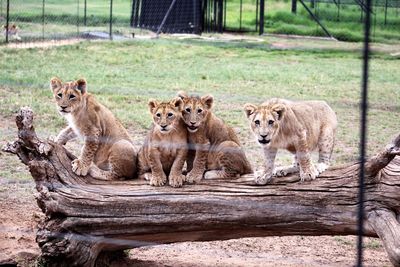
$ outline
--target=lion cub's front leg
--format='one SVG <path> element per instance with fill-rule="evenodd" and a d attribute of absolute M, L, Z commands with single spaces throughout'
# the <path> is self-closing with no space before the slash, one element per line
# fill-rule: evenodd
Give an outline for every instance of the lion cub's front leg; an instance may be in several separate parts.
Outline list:
<path fill-rule="evenodd" d="M 318 171 L 313 164 L 311 160 L 311 156 L 306 140 L 305 136 L 300 140 L 298 150 L 297 148 L 296 156 L 299 162 L 300 172 L 300 176 L 301 182 L 317 179 L 315 178 L 318 177 L 319 173 Z"/>
<path fill-rule="evenodd" d="M 173 187 L 180 187 L 182 186 L 184 181 L 185 181 L 185 177 L 182 173 L 182 171 L 186 157 L 187 157 L 187 149 L 179 149 L 177 153 L 177 155 L 172 166 L 171 171 L 169 177 L 169 185 Z"/>
<path fill-rule="evenodd" d="M 91 164 L 93 161 L 95 154 L 97 151 L 99 144 L 99 135 L 97 134 L 88 137 L 85 137 L 85 143 L 82 149 L 82 150 L 81 154 L 79 158 L 72 161 L 72 169 L 75 174 L 82 176 L 86 176 L 90 168 Z"/>
<path fill-rule="evenodd" d="M 196 144 L 196 150 L 195 157 L 192 170 L 188 173 L 186 177 L 186 181 L 189 183 L 199 182 L 203 177 L 203 175 L 206 169 L 206 165 L 209 151 L 210 147 L 210 143 L 208 142 L 204 144 Z"/>
<path fill-rule="evenodd" d="M 160 158 L 160 154 L 158 150 L 154 148 L 150 150 L 149 159 L 149 163 L 151 170 L 150 185 L 155 186 L 160 186 L 165 185 L 167 181 L 167 177 L 164 172 Z"/>
<path fill-rule="evenodd" d="M 277 149 L 269 148 L 264 148 L 264 149 L 265 169 L 263 174 L 261 175 L 257 175 L 255 176 L 255 180 L 256 184 L 263 185 L 264 185 L 271 181 L 273 175 L 274 167 L 274 163 L 277 152 Z"/>

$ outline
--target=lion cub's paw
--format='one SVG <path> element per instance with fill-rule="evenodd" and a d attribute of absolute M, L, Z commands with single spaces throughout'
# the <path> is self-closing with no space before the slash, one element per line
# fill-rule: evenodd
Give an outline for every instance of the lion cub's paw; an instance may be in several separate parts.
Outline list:
<path fill-rule="evenodd" d="M 53 148 L 54 147 L 50 144 L 46 142 L 42 142 L 39 144 L 38 151 L 41 154 L 48 155 L 49 153 Z"/>
<path fill-rule="evenodd" d="M 288 175 L 299 171 L 299 168 L 296 166 L 288 166 L 286 167 L 279 167 L 274 170 L 273 175 L 274 176 L 279 177 L 283 177 Z"/>
<path fill-rule="evenodd" d="M 165 175 L 159 176 L 152 174 L 151 178 L 150 179 L 150 185 L 155 186 L 162 186 L 166 184 L 167 180 L 166 176 Z"/>
<path fill-rule="evenodd" d="M 259 185 L 264 185 L 268 183 L 272 180 L 272 173 L 266 172 L 265 172 L 261 174 L 258 172 L 257 172 L 253 175 L 255 175 L 255 183 Z"/>
<path fill-rule="evenodd" d="M 185 180 L 188 183 L 196 183 L 200 181 L 201 181 L 203 174 L 199 172 L 194 172 L 192 171 L 188 173 Z"/>
<path fill-rule="evenodd" d="M 72 161 L 72 171 L 78 175 L 82 176 L 86 176 L 88 173 L 90 167 L 91 166 L 86 164 L 80 159 L 76 159 Z"/>
<path fill-rule="evenodd" d="M 323 162 L 316 164 L 316 168 L 319 174 L 320 174 L 329 168 L 329 165 L 325 163 L 321 163 Z"/>
<path fill-rule="evenodd" d="M 300 170 L 300 176 L 301 182 L 308 181 L 316 179 L 317 176 L 318 178 L 319 173 L 317 169 L 312 165 L 311 165 L 309 170 L 303 171 Z"/>
<path fill-rule="evenodd" d="M 150 173 L 145 173 L 143 176 L 143 177 L 146 181 L 150 181 L 152 178 L 152 174 Z"/>
<path fill-rule="evenodd" d="M 182 186 L 184 181 L 185 181 L 185 176 L 181 174 L 177 174 L 179 175 L 171 175 L 169 178 L 169 185 L 172 187 L 180 187 Z"/>
<path fill-rule="evenodd" d="M 273 173 L 273 176 L 279 177 L 283 177 L 286 176 L 291 173 L 287 167 L 279 167 L 275 169 Z"/>

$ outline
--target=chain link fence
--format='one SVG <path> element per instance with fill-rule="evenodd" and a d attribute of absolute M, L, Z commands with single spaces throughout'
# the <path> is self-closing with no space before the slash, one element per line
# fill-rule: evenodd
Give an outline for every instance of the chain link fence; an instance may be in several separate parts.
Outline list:
<path fill-rule="evenodd" d="M 13 42 L 29 42 L 41 40 L 57 40 L 75 38 L 95 38 L 118 39 L 132 38 L 136 29 L 144 29 L 159 33 L 192 33 L 199 34 L 203 32 L 244 32 L 303 35 L 312 36 L 327 36 L 346 41 L 362 41 L 362 29 L 366 11 L 364 0 L 58 0 L 0 0 L 0 21 L 3 33 L 0 37 L 0 43 Z M 373 0 L 372 25 L 372 41 L 400 40 L 400 0 Z"/>
<path fill-rule="evenodd" d="M 132 29 L 130 23 L 132 0 L 110 0 L 106 1 L 98 0 L 64 0 L 60 1 L 42 0 L 0 0 L 0 22 L 2 26 L 3 33 L 0 39 L 0 43 L 11 42 L 29 42 L 41 40 L 57 40 L 73 38 L 112 38 L 114 35 L 126 38 L 132 35 Z"/>

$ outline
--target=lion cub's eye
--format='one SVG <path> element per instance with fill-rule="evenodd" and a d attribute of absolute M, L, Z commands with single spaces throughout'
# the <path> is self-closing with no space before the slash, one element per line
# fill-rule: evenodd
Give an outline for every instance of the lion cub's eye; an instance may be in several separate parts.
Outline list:
<path fill-rule="evenodd" d="M 189 113 L 191 112 L 191 109 L 190 108 L 186 108 L 185 111 Z"/>
<path fill-rule="evenodd" d="M 198 109 L 197 111 L 199 114 L 202 113 L 203 110 L 202 109 Z"/>
<path fill-rule="evenodd" d="M 255 120 L 254 122 L 256 125 L 260 125 L 260 121 L 259 120 Z"/>
<path fill-rule="evenodd" d="M 161 117 L 161 113 L 156 113 L 156 115 L 159 119 Z"/>
<path fill-rule="evenodd" d="M 271 125 L 275 122 L 273 120 L 269 120 L 268 123 L 270 125 Z"/>
<path fill-rule="evenodd" d="M 57 94 L 58 97 L 61 98 L 62 98 L 62 93 Z"/>
<path fill-rule="evenodd" d="M 76 96 L 74 95 L 70 95 L 69 98 L 71 100 L 76 98 Z"/>
<path fill-rule="evenodd" d="M 174 114 L 170 112 L 166 115 L 169 117 L 172 117 L 173 115 Z"/>

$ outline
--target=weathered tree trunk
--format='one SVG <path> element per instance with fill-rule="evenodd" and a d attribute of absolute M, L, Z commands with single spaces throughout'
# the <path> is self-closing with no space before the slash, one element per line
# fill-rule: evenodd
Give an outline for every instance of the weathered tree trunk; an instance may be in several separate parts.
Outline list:
<path fill-rule="evenodd" d="M 30 171 L 36 183 L 38 204 L 46 216 L 37 234 L 37 241 L 42 251 L 42 256 L 55 265 L 60 266 L 94 266 L 100 252 L 115 251 L 152 244 L 192 241 L 220 240 L 244 237 L 296 235 L 355 235 L 357 231 L 358 179 L 359 163 L 354 163 L 332 168 L 312 182 L 300 183 L 297 176 L 278 178 L 271 184 L 264 186 L 256 186 L 251 179 L 242 178 L 235 180 L 208 180 L 196 185 L 186 185 L 182 188 L 161 187 L 157 188 L 148 186 L 145 181 L 136 180 L 117 182 L 109 182 L 96 180 L 91 177 L 79 177 L 72 172 L 71 165 L 74 156 L 61 146 L 49 141 L 42 141 L 37 138 L 33 126 L 33 112 L 28 108 L 23 108 L 17 116 L 18 136 L 17 140 L 5 146 L 4 150 L 18 155 L 22 162 L 29 166 Z M 365 236 L 379 236 L 382 240 L 392 263 L 396 266 L 400 266 L 400 228 L 399 224 L 400 198 L 400 157 L 395 158 L 400 152 L 400 136 L 392 144 L 376 156 L 368 160 L 366 169 L 365 228 Z"/>

